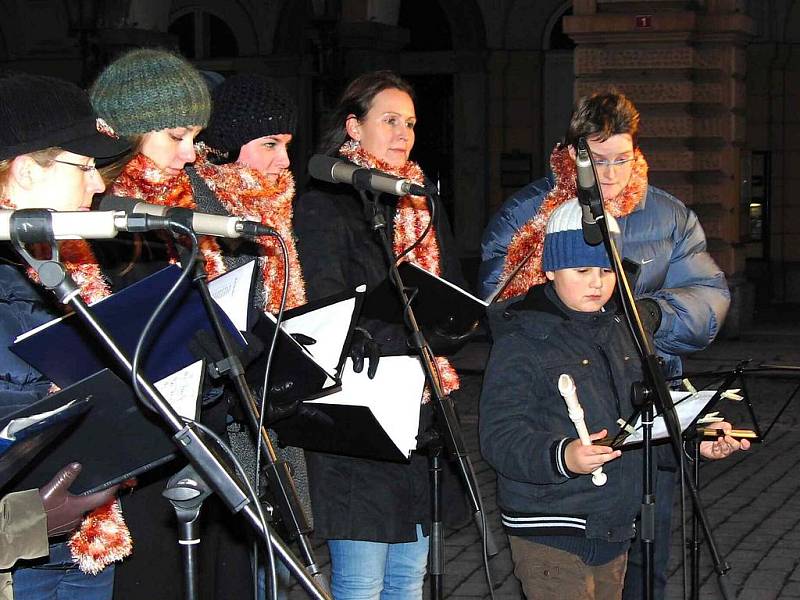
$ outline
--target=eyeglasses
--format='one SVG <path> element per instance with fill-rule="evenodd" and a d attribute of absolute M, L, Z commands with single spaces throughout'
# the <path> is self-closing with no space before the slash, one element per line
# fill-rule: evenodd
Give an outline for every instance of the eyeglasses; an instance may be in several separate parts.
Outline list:
<path fill-rule="evenodd" d="M 82 172 L 87 173 L 95 172 L 97 169 L 96 165 L 90 165 L 60 160 L 52 159 L 52 162 L 57 163 L 74 166 L 81 170 Z"/>
<path fill-rule="evenodd" d="M 621 167 L 633 161 L 634 160 L 633 156 L 632 158 L 618 159 L 612 161 L 601 159 L 595 159 L 594 162 L 595 166 L 598 168 Z"/>

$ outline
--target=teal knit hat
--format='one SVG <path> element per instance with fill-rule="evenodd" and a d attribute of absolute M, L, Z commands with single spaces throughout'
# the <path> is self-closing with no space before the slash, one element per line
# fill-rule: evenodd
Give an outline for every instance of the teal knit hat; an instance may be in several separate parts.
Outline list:
<path fill-rule="evenodd" d="M 152 49 L 137 49 L 124 54 L 108 66 L 99 76 L 90 90 L 91 101 L 95 110 L 119 135 L 130 136 L 168 128 L 196 126 L 205 127 L 209 118 L 211 102 L 209 92 L 204 80 L 198 71 L 183 58 L 167 51 Z"/>

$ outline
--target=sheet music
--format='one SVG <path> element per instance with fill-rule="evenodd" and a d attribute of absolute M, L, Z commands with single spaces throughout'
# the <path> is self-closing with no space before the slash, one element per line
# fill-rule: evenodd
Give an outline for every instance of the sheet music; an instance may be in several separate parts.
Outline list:
<path fill-rule="evenodd" d="M 211 296 L 228 316 L 239 331 L 246 331 L 251 289 L 256 261 L 254 260 L 223 274 L 208 282 L 208 286 Z"/>
<path fill-rule="evenodd" d="M 702 390 L 693 394 L 691 392 L 675 391 L 670 392 L 680 423 L 681 431 L 684 431 L 707 405 L 717 390 Z M 669 435 L 662 415 L 657 415 L 654 420 L 652 431 L 652 440 L 667 439 Z M 640 414 L 635 425 L 635 431 L 625 438 L 623 445 L 626 445 L 643 441 L 642 423 Z"/>
<path fill-rule="evenodd" d="M 288 334 L 301 333 L 312 338 L 317 342 L 305 348 L 309 354 L 330 374 L 334 374 L 337 369 L 346 337 L 349 331 L 356 299 L 353 297 L 283 321 L 283 328 Z"/>
<path fill-rule="evenodd" d="M 368 407 L 399 450 L 407 457 L 416 449 L 421 399 L 425 381 L 425 377 L 419 361 L 416 357 L 402 356 L 382 356 L 374 379 L 368 379 L 366 367 L 360 374 L 352 370 L 352 360 L 348 357 L 342 375 L 342 391 L 308 403 L 322 403 Z"/>
<path fill-rule="evenodd" d="M 197 418 L 197 408 L 204 367 L 202 359 L 158 381 L 153 384 L 180 416 L 194 420 Z"/>

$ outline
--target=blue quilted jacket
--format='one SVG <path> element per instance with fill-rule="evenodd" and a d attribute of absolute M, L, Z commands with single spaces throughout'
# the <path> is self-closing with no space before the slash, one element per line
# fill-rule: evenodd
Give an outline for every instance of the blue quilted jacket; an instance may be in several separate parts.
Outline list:
<path fill-rule="evenodd" d="M 729 309 L 730 295 L 724 275 L 707 252 L 705 235 L 696 215 L 675 197 L 656 187 L 648 186 L 648 191 L 642 203 L 629 216 L 618 219 L 622 234 L 622 255 L 640 265 L 640 273 L 635 286 L 635 293 L 638 298 L 650 298 L 657 301 L 662 313 L 661 325 L 653 338 L 657 352 L 665 361 L 665 375 L 674 376 L 681 373 L 680 356 L 705 348 L 716 336 Z M 554 182 L 550 176 L 531 183 L 510 197 L 488 224 L 482 240 L 482 260 L 478 280 L 478 296 L 488 297 L 499 283 L 508 246 L 515 232 L 534 216 Z"/>

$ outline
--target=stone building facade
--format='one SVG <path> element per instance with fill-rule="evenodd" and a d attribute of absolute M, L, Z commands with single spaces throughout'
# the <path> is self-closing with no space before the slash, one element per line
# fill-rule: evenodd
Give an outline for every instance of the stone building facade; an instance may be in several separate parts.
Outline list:
<path fill-rule="evenodd" d="M 393 68 L 410 79 L 418 91 L 419 134 L 416 154 L 429 176 L 439 181 L 464 258 L 476 260 L 483 224 L 509 193 L 546 172 L 548 154 L 564 129 L 575 95 L 611 85 L 628 93 L 643 111 L 641 143 L 650 164 L 652 182 L 677 195 L 697 212 L 708 234 L 710 249 L 731 280 L 736 299 L 732 330 L 751 316 L 753 303 L 800 302 L 800 203 L 791 192 L 800 174 L 800 115 L 794 105 L 800 98 L 800 55 L 794 51 L 800 36 L 800 6 L 786 0 L 295 0 L 1 0 L 0 5 L 0 63 L 10 68 L 55 74 L 86 84 L 108 59 L 125 47 L 148 44 L 178 48 L 201 68 L 225 74 L 256 70 L 280 78 L 300 102 L 301 116 L 294 156 L 296 171 L 301 176 L 327 114 L 348 79 L 366 69 Z"/>

